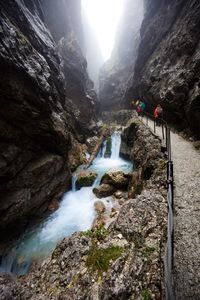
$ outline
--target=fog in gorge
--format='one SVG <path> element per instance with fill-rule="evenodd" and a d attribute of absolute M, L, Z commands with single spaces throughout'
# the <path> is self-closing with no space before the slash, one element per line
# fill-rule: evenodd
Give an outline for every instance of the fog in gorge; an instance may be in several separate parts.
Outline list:
<path fill-rule="evenodd" d="M 104 1 L 96 0 L 82 0 L 82 20 L 84 33 L 85 47 L 85 54 L 87 61 L 89 74 L 94 83 L 97 90 L 99 89 L 99 72 L 104 63 L 111 59 L 115 65 L 122 60 L 128 61 L 130 54 L 131 58 L 134 54 L 135 59 L 140 36 L 140 29 L 143 18 L 144 11 L 143 6 L 143 1 L 139 0 L 129 1 L 131 0 L 108 0 Z M 127 42 L 131 41 L 131 47 L 127 47 Z M 123 39 L 125 43 L 121 43 Z"/>
<path fill-rule="evenodd" d="M 102 110 L 115 110 L 125 106 L 125 97 L 128 84 L 132 80 L 134 72 L 136 62 L 138 54 L 138 48 L 141 40 L 140 31 L 144 15 L 143 1 L 139 0 L 124 0 L 124 8 L 121 19 L 119 23 L 118 28 L 116 34 L 114 48 L 110 59 L 106 61 L 100 70 L 99 95 Z"/>

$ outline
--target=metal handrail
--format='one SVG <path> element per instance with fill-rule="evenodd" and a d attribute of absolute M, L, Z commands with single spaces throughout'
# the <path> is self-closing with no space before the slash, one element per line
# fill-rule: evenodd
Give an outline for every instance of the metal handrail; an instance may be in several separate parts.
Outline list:
<path fill-rule="evenodd" d="M 173 166 L 171 146 L 171 132 L 169 127 L 166 121 L 162 118 L 157 118 L 160 122 L 162 126 L 162 130 L 163 140 L 165 140 L 165 143 L 168 156 L 167 169 L 167 183 L 168 191 L 167 195 L 168 209 L 168 217 L 167 240 L 167 244 L 164 262 L 165 268 L 165 286 L 166 300 L 175 300 L 174 286 L 173 273 L 173 268 L 174 246 L 174 222 L 173 218 L 174 214 L 174 185 Z M 148 117 L 154 121 L 154 133 L 156 133 L 156 124 L 155 119 L 153 115 L 147 112 L 143 111 L 140 116 L 146 115 L 147 119 L 146 124 L 148 127 Z M 165 126 L 165 131 L 164 129 Z"/>

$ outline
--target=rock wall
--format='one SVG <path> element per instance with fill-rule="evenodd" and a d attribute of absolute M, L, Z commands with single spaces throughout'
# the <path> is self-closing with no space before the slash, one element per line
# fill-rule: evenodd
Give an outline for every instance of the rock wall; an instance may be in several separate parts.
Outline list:
<path fill-rule="evenodd" d="M 144 100 L 149 103 L 152 110 L 159 102 L 163 106 L 166 120 L 181 130 L 186 129 L 189 134 L 193 134 L 200 139 L 200 92 L 199 88 L 200 60 L 200 4 L 198 0 L 162 0 L 144 0 L 144 9 L 145 13 L 140 32 L 139 41 L 136 33 L 138 29 L 134 22 L 134 6 L 132 1 L 126 3 L 126 8 L 122 22 L 122 34 L 117 37 L 118 38 L 112 59 L 105 64 L 101 72 L 100 81 L 100 97 L 103 110 L 117 109 L 121 106 L 130 108 L 131 100 L 139 98 Z M 137 10 L 138 16 L 141 12 Z"/>
<path fill-rule="evenodd" d="M 82 42 L 80 0 L 51 1 L 43 0 L 10 0 L 6 1 L 0 0 L 0 97 L 1 101 L 0 120 L 0 146 L 1 150 L 0 159 L 0 232 L 14 226 L 16 230 L 29 219 L 45 211 L 50 201 L 61 196 L 64 190 L 68 189 L 70 182 L 70 163 L 68 159 L 68 153 L 75 142 L 83 142 L 90 131 L 89 127 L 94 114 L 96 96 L 94 91 L 89 91 L 92 85 L 86 70 L 87 64 L 79 46 Z"/>
<path fill-rule="evenodd" d="M 119 29 L 117 33 L 115 45 L 113 52 L 111 56 L 111 59 L 106 62 L 101 69 L 100 74 L 100 81 L 99 94 L 101 105 L 102 110 L 113 110 L 118 109 L 122 106 L 125 92 L 126 91 L 127 83 L 132 76 L 137 56 L 138 48 L 140 41 L 140 29 L 143 18 L 143 1 L 139 0 L 126 0 L 124 3 L 124 10 L 123 14 L 122 19 L 119 25 Z"/>
<path fill-rule="evenodd" d="M 197 0 L 177 0 L 173 1 L 169 0 L 162 1 L 156 0 L 145 0 L 145 7 L 146 11 L 141 30 L 141 42 L 139 48 L 134 77 L 129 86 L 126 97 L 127 106 L 131 97 L 140 97 L 148 102 L 153 106 L 160 102 L 164 109 L 167 120 L 181 129 L 189 129 L 200 138 L 200 83 L 199 79 L 200 69 L 200 2 Z"/>

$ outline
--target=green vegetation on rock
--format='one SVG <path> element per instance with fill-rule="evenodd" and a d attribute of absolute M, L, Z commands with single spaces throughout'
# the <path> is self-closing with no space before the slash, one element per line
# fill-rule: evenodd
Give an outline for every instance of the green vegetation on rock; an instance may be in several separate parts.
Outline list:
<path fill-rule="evenodd" d="M 97 248 L 97 247 L 94 246 L 89 250 L 86 262 L 86 266 L 93 272 L 98 272 L 99 276 L 100 275 L 104 272 L 106 272 L 113 261 L 120 257 L 123 252 L 123 248 L 118 246 L 113 246 L 108 248 L 102 249 Z"/>
<path fill-rule="evenodd" d="M 161 170 L 165 168 L 167 163 L 166 160 L 162 159 L 159 159 L 158 164 L 158 169 Z"/>
<path fill-rule="evenodd" d="M 142 253 L 144 257 L 149 258 L 149 257 L 156 249 L 156 248 L 152 246 L 150 247 L 148 246 L 144 249 L 143 249 Z"/>
<path fill-rule="evenodd" d="M 143 300 L 151 300 L 152 298 L 151 292 L 149 290 L 145 289 L 143 291 L 142 289 L 141 295 Z"/>
<path fill-rule="evenodd" d="M 79 174 L 79 175 L 76 182 L 76 188 L 79 189 L 82 187 L 85 187 L 92 186 L 92 185 L 97 177 L 97 174 L 93 172 L 89 173 L 83 173 Z"/>
<path fill-rule="evenodd" d="M 89 230 L 81 232 L 81 236 L 87 236 L 95 240 L 101 241 L 102 240 L 108 235 L 108 229 L 106 229 L 104 225 L 100 225 L 99 227 L 91 229 L 92 230 Z"/>

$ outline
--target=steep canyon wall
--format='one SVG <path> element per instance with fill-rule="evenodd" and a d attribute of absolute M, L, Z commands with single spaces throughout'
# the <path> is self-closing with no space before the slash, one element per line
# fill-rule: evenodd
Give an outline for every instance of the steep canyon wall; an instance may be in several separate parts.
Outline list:
<path fill-rule="evenodd" d="M 68 161 L 68 154 L 75 142 L 83 142 L 85 138 L 90 132 L 89 128 L 94 114 L 95 108 L 96 95 L 92 89 L 93 85 L 87 74 L 87 63 L 82 54 L 83 38 L 81 19 L 81 1 L 77 0 L 50 1 L 44 0 L 0 0 L 0 98 L 1 102 L 0 119 L 0 146 L 1 150 L 0 159 L 0 232 L 13 227 L 18 227 L 23 224 L 29 219 L 38 215 L 45 211 L 51 200 L 58 199 L 70 183 L 70 165 Z"/>
<path fill-rule="evenodd" d="M 138 48 L 140 41 L 140 29 L 143 18 L 144 11 L 143 8 L 143 1 L 139 0 L 124 0 L 124 9 L 121 22 L 120 22 L 116 37 L 114 49 L 111 56 L 110 60 L 105 63 L 101 69 L 100 74 L 100 81 L 99 94 L 101 105 L 102 110 L 112 110 L 118 109 L 123 104 L 122 100 L 124 96 L 130 76 L 132 76 L 137 56 Z"/>
<path fill-rule="evenodd" d="M 120 38 L 119 49 L 127 49 L 120 58 L 120 63 L 124 68 L 124 72 L 118 72 L 118 64 L 114 61 L 112 68 L 115 72 L 104 68 L 102 72 L 101 87 L 101 91 L 100 95 L 102 102 L 102 110 L 109 109 L 114 105 L 121 102 L 121 106 L 130 107 L 131 98 L 139 98 L 145 100 L 153 109 L 158 102 L 163 106 L 167 121 L 181 130 L 186 130 L 200 138 L 200 66 L 200 2 L 196 0 L 144 0 L 144 9 L 145 13 L 140 32 L 140 40 L 139 47 L 137 52 L 133 51 L 133 38 L 135 37 L 135 28 L 125 26 L 133 9 L 131 2 L 127 4 L 125 15 L 122 22 L 125 27 L 125 33 Z M 132 39 L 127 39 L 126 34 L 130 35 Z M 128 63 L 122 64 L 126 57 Z M 132 17 L 129 24 L 134 24 Z M 126 52 L 130 49 L 129 53 Z"/>
<path fill-rule="evenodd" d="M 154 105 L 160 102 L 164 109 L 167 120 L 181 129 L 188 128 L 200 138 L 200 83 L 199 79 L 200 71 L 200 5 L 199 1 L 191 0 L 187 1 L 183 0 L 171 1 L 150 1 L 146 0 L 146 15 L 141 30 L 141 43 L 139 48 L 134 77 L 130 85 L 128 96 L 139 96 Z"/>

